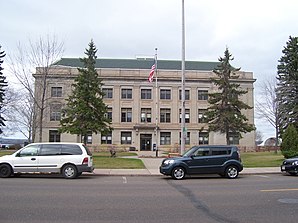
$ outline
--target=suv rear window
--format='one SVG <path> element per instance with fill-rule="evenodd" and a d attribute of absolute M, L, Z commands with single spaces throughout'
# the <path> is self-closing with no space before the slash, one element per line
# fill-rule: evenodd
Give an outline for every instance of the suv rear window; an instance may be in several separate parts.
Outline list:
<path fill-rule="evenodd" d="M 221 155 L 229 155 L 231 152 L 231 148 L 212 148 L 212 151 L 211 152 L 212 156 Z"/>
<path fill-rule="evenodd" d="M 87 146 L 83 145 L 83 147 L 84 147 L 86 151 L 89 156 L 92 156 L 92 154 L 90 150 L 89 150 Z"/>

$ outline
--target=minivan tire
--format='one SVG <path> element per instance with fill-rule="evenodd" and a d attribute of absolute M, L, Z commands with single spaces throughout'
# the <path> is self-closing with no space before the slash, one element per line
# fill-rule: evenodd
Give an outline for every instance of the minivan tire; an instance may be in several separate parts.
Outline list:
<path fill-rule="evenodd" d="M 238 177 L 239 173 L 239 171 L 237 167 L 232 165 L 233 166 L 228 166 L 225 171 L 225 176 L 230 179 L 234 179 Z"/>
<path fill-rule="evenodd" d="M 185 169 L 182 167 L 175 167 L 172 171 L 172 178 L 177 180 L 181 180 L 185 178 L 185 173 L 186 175 Z"/>
<path fill-rule="evenodd" d="M 62 176 L 67 179 L 73 179 L 77 177 L 78 176 L 78 172 L 76 167 L 74 165 L 70 164 L 66 164 L 62 169 Z"/>
<path fill-rule="evenodd" d="M 6 164 L 2 164 L 0 167 L 0 177 L 2 178 L 6 178 L 11 176 L 12 174 L 12 169 L 10 165 Z"/>

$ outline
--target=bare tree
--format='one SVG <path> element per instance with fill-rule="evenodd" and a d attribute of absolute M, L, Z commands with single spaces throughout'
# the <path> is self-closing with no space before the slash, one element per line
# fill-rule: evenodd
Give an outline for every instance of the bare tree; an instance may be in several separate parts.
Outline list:
<path fill-rule="evenodd" d="M 38 141 L 41 142 L 42 140 L 43 124 L 44 114 L 46 107 L 46 103 L 47 79 L 49 75 L 50 66 L 62 56 L 64 49 L 64 45 L 62 42 L 58 42 L 55 36 L 51 37 L 48 34 L 45 38 L 41 37 L 35 43 L 29 40 L 29 44 L 24 46 L 19 43 L 17 49 L 17 55 L 10 57 L 10 69 L 13 74 L 21 85 L 27 96 L 25 100 L 31 105 L 20 107 L 19 110 L 19 114 L 26 113 L 24 122 L 28 122 L 26 127 L 30 128 L 29 135 L 32 135 L 32 141 L 36 141 L 36 134 L 38 134 Z M 39 70 L 38 77 L 38 81 L 34 79 L 33 74 L 35 74 L 34 69 L 38 69 Z M 35 90 L 40 93 L 35 94 Z M 37 128 L 39 132 L 36 132 Z"/>
<path fill-rule="evenodd" d="M 260 98 L 256 101 L 256 114 L 258 118 L 261 118 L 266 120 L 275 128 L 276 146 L 278 145 L 278 118 L 277 107 L 276 94 L 276 90 L 277 82 L 275 77 L 270 79 L 269 79 L 263 83 L 261 89 L 261 94 Z"/>

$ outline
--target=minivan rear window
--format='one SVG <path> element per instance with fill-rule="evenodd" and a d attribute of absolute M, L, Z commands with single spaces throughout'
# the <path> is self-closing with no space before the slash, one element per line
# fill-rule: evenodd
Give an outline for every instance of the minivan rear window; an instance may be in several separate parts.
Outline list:
<path fill-rule="evenodd" d="M 89 156 L 92 156 L 92 154 L 90 150 L 89 150 L 87 146 L 83 145 L 83 147 L 84 147 L 86 151 Z"/>
<path fill-rule="evenodd" d="M 81 155 L 82 153 L 82 151 L 80 147 L 81 146 L 69 144 L 63 144 L 62 146 L 61 155 Z"/>

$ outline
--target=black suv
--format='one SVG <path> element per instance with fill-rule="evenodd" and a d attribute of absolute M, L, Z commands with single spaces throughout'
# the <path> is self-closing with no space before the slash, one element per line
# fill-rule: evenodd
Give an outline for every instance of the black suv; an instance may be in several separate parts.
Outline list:
<path fill-rule="evenodd" d="M 239 173 L 243 170 L 243 166 L 241 162 L 239 150 L 236 146 L 219 146 L 194 146 L 189 150 L 181 157 L 168 158 L 163 160 L 160 169 L 160 173 L 171 176 L 175 179 L 182 179 L 188 174 L 218 174 L 226 177 L 232 179 L 237 178 Z"/>

